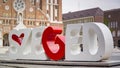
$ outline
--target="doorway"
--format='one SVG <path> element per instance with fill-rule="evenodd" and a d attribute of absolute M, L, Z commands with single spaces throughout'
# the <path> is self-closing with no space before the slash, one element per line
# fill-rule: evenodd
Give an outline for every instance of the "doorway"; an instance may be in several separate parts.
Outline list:
<path fill-rule="evenodd" d="M 8 39 L 9 35 L 8 33 L 7 33 L 3 35 L 3 46 L 9 46 L 9 37 Z"/>

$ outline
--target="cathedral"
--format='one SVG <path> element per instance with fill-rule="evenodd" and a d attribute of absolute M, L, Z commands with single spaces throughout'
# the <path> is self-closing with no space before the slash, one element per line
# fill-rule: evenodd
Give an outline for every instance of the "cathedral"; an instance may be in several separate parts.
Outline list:
<path fill-rule="evenodd" d="M 33 28 L 43 26 L 55 26 L 63 28 L 62 19 L 62 0 L 0 0 L 0 47 L 5 46 L 9 46 L 8 38 L 9 34 L 9 32 L 19 24 L 17 21 L 18 21 L 19 14 L 20 14 L 22 19 L 23 19 L 23 24 L 28 28 Z"/>

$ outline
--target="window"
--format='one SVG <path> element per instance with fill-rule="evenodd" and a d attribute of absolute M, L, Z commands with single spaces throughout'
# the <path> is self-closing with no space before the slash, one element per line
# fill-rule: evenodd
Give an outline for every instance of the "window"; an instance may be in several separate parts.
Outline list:
<path fill-rule="evenodd" d="M 34 6 L 36 4 L 36 0 L 30 0 L 30 1 Z"/>
<path fill-rule="evenodd" d="M 35 25 L 35 21 L 33 21 L 33 25 Z"/>
<path fill-rule="evenodd" d="M 116 34 L 114 30 L 112 33 L 113 38 L 114 37 L 115 37 Z"/>
<path fill-rule="evenodd" d="M 9 25 L 10 21 L 11 20 L 6 20 L 6 25 Z"/>
<path fill-rule="evenodd" d="M 116 28 L 117 26 L 117 22 L 114 21 L 110 23 L 111 28 Z"/>
<path fill-rule="evenodd" d="M 49 10 L 49 5 L 48 6 L 47 4 L 46 9 Z"/>
<path fill-rule="evenodd" d="M 108 18 L 111 18 L 111 15 L 108 15 Z"/>
<path fill-rule="evenodd" d="M 41 11 L 42 9 L 42 0 L 40 0 L 40 6 L 39 4 Z"/>
<path fill-rule="evenodd" d="M 36 0 L 36 2 L 40 2 L 40 0 Z"/>
<path fill-rule="evenodd" d="M 11 25 L 11 20 L 9 20 L 9 24 Z"/>
<path fill-rule="evenodd" d="M 55 17 L 58 17 L 58 11 L 59 10 L 55 9 Z"/>
<path fill-rule="evenodd" d="M 0 24 L 2 24 L 2 20 L 0 20 Z"/>
<path fill-rule="evenodd" d="M 14 25 L 17 25 L 18 24 L 16 20 L 14 21 Z"/>
<path fill-rule="evenodd" d="M 118 28 L 118 22 L 116 20 L 116 28 Z"/>
<path fill-rule="evenodd" d="M 113 28 L 117 27 L 116 26 L 116 22 L 113 22 Z"/>
<path fill-rule="evenodd" d="M 3 25 L 5 25 L 5 20 L 3 20 Z"/>
<path fill-rule="evenodd" d="M 5 3 L 9 0 L 3 0 L 3 3 Z"/>
<path fill-rule="evenodd" d="M 42 24 L 43 27 L 45 25 L 43 21 Z"/>
<path fill-rule="evenodd" d="M 3 20 L 3 22 L 0 22 L 4 25 L 8 25 L 11 24 L 10 21 L 11 20 Z"/>
<path fill-rule="evenodd" d="M 6 20 L 6 25 L 8 25 L 8 20 Z"/>
<path fill-rule="evenodd" d="M 90 22 L 93 22 L 93 18 L 90 18 Z"/>
<path fill-rule="evenodd" d="M 50 1 L 46 0 L 47 5 L 46 8 L 48 11 L 49 9 L 49 2 Z"/>
<path fill-rule="evenodd" d="M 120 37 L 120 30 L 117 31 L 117 36 Z"/>
<path fill-rule="evenodd" d="M 110 23 L 108 23 L 108 27 L 111 28 Z"/>
<path fill-rule="evenodd" d="M 56 0 L 53 1 L 55 2 L 53 3 L 58 4 L 58 1 Z"/>
<path fill-rule="evenodd" d="M 28 25 L 33 25 L 33 22 L 32 21 L 28 21 Z"/>
<path fill-rule="evenodd" d="M 55 5 L 55 9 L 58 9 L 58 7 L 59 6 Z"/>
<path fill-rule="evenodd" d="M 39 24 L 41 27 L 41 22 Z"/>
<path fill-rule="evenodd" d="M 28 23 L 27 25 L 29 25 L 29 20 Z"/>
<path fill-rule="evenodd" d="M 49 2 L 50 1 L 46 0 L 47 5 Z"/>
<path fill-rule="evenodd" d="M 10 27 L 5 27 L 3 28 L 4 32 L 9 32 L 10 31 Z"/>
<path fill-rule="evenodd" d="M 47 23 L 45 21 L 45 26 L 47 26 Z"/>
<path fill-rule="evenodd" d="M 91 18 L 88 18 L 88 22 L 91 22 Z"/>
<path fill-rule="evenodd" d="M 16 22 L 14 20 L 14 25 L 16 25 Z"/>
<path fill-rule="evenodd" d="M 113 23 L 111 21 L 111 28 L 113 28 Z"/>
<path fill-rule="evenodd" d="M 32 21 L 30 21 L 30 25 L 32 25 Z"/>

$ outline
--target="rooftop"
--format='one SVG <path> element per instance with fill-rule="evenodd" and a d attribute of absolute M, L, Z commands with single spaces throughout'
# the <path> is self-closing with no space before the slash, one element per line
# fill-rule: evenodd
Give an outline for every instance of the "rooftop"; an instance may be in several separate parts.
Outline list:
<path fill-rule="evenodd" d="M 115 8 L 117 9 L 113 9 L 104 11 L 105 12 L 116 11 L 120 11 L 120 8 Z"/>
<path fill-rule="evenodd" d="M 98 8 L 95 8 L 84 10 L 72 12 L 67 13 L 63 14 L 63 20 L 67 20 L 72 19 L 85 17 L 92 16 L 101 16 L 105 13 L 103 13 L 103 9 L 102 11 L 101 9 L 97 7 Z"/>

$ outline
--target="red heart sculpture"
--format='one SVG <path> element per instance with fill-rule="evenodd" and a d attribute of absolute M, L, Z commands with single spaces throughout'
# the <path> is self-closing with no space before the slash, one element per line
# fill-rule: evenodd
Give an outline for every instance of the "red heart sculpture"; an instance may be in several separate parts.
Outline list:
<path fill-rule="evenodd" d="M 22 33 L 18 38 L 18 36 L 14 34 L 12 35 L 12 39 L 15 41 L 21 46 L 22 41 L 24 36 L 24 33 Z"/>

